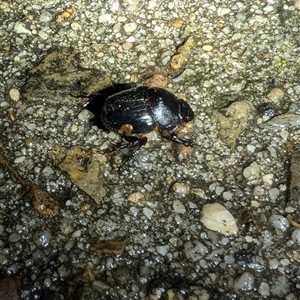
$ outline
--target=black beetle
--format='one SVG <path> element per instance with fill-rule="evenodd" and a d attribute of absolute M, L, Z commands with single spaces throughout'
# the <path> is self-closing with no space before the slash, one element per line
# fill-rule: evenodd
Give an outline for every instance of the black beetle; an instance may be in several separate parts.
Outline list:
<path fill-rule="evenodd" d="M 85 108 L 93 113 L 94 117 L 91 121 L 100 128 L 117 132 L 127 141 L 132 142 L 135 147 L 134 149 L 126 160 L 135 155 L 139 149 L 147 143 L 147 137 L 142 135 L 152 131 L 156 128 L 161 132 L 163 137 L 167 138 L 175 142 L 190 146 L 194 145 L 191 141 L 178 137 L 175 132 L 181 125 L 190 121 L 194 118 L 194 114 L 188 103 L 183 100 L 179 99 L 173 94 L 164 89 L 156 87 L 148 87 L 143 85 L 121 84 L 116 84 L 89 96 L 89 100 Z"/>

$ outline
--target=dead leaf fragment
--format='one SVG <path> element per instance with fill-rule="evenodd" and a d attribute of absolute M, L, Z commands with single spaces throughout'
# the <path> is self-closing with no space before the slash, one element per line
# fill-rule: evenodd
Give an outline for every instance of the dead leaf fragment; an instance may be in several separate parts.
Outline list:
<path fill-rule="evenodd" d="M 116 255 L 120 255 L 123 253 L 125 246 L 126 240 L 105 240 L 103 241 L 99 241 L 99 242 L 92 245 L 91 244 L 90 250 L 97 253 L 102 254 Z"/>

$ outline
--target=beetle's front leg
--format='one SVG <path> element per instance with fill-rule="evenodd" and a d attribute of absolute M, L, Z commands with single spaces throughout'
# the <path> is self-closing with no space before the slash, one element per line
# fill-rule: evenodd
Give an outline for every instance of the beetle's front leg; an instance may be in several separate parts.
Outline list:
<path fill-rule="evenodd" d="M 161 135 L 165 138 L 172 141 L 177 143 L 182 144 L 188 147 L 193 147 L 194 145 L 194 143 L 190 140 L 178 137 L 175 133 L 165 132 L 167 131 L 161 131 Z"/>

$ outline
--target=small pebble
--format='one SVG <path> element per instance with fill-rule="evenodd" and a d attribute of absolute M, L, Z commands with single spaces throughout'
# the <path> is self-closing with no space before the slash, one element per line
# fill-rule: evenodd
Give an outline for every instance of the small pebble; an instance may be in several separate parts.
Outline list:
<path fill-rule="evenodd" d="M 202 48 L 204 51 L 209 52 L 213 50 L 213 47 L 210 45 L 204 45 Z"/>
<path fill-rule="evenodd" d="M 122 46 L 123 49 L 127 51 L 131 49 L 133 46 L 133 44 L 128 42 L 125 42 Z"/>
<path fill-rule="evenodd" d="M 186 209 L 182 202 L 178 200 L 174 200 L 173 203 L 173 208 L 176 213 L 185 213 L 186 211 Z"/>
<path fill-rule="evenodd" d="M 249 272 L 244 272 L 240 277 L 235 280 L 234 285 L 234 289 L 237 290 L 248 291 L 253 289 L 254 285 L 254 276 Z"/>
<path fill-rule="evenodd" d="M 150 220 L 152 218 L 153 212 L 150 208 L 146 207 L 144 209 L 143 207 L 143 212 L 144 216 L 145 216 Z"/>
<path fill-rule="evenodd" d="M 9 91 L 9 95 L 11 99 L 15 101 L 19 101 L 20 97 L 20 93 L 19 90 L 18 90 L 14 88 L 13 88 Z"/>
<path fill-rule="evenodd" d="M 277 103 L 278 101 L 279 100 L 283 98 L 284 96 L 284 91 L 279 88 L 273 88 L 267 96 L 272 102 Z"/>
<path fill-rule="evenodd" d="M 247 167 L 243 170 L 243 175 L 246 179 L 250 181 L 259 179 L 260 175 L 260 166 L 255 162 L 253 162 Z"/>
<path fill-rule="evenodd" d="M 156 250 L 160 255 L 165 256 L 167 253 L 169 249 L 169 246 L 168 245 L 164 245 L 162 246 L 156 246 Z"/>
<path fill-rule="evenodd" d="M 54 172 L 54 171 L 51 167 L 47 166 L 42 170 L 44 171 L 42 171 L 45 176 L 47 177 L 53 174 Z"/>
<path fill-rule="evenodd" d="M 40 16 L 39 18 L 41 22 L 42 22 L 46 23 L 51 21 L 52 20 L 52 16 L 50 12 L 44 11 L 43 11 Z"/>
<path fill-rule="evenodd" d="M 229 13 L 230 13 L 231 10 L 229 8 L 219 7 L 217 10 L 217 15 L 219 16 L 223 16 Z"/>
<path fill-rule="evenodd" d="M 22 22 L 18 21 L 17 21 L 14 26 L 14 30 L 16 33 L 23 34 L 31 35 L 31 31 L 25 27 L 25 26 Z"/>
<path fill-rule="evenodd" d="M 274 175 L 272 174 L 266 174 L 262 176 L 262 181 L 266 184 L 270 186 L 273 184 Z"/>
<path fill-rule="evenodd" d="M 145 195 L 140 192 L 135 192 L 133 193 L 128 196 L 128 200 L 131 202 L 132 202 L 141 206 L 144 206 L 146 204 Z"/>
<path fill-rule="evenodd" d="M 271 225 L 275 228 L 280 230 L 284 232 L 289 228 L 290 224 L 288 220 L 284 216 L 276 214 L 272 214 L 269 220 L 269 221 Z"/>
<path fill-rule="evenodd" d="M 292 239 L 296 244 L 300 245 L 300 228 L 298 228 L 294 230 L 292 234 Z"/>
<path fill-rule="evenodd" d="M 218 203 L 214 203 L 212 204 L 208 204 L 204 205 L 201 214 L 202 216 L 200 220 L 206 228 L 210 229 L 211 230 L 219 232 L 227 236 L 230 235 L 236 234 L 238 231 L 237 224 L 236 226 L 236 221 L 230 212 L 222 205 Z"/>
<path fill-rule="evenodd" d="M 72 22 L 71 24 L 71 28 L 75 31 L 81 31 L 82 29 L 81 25 L 77 22 Z"/>
<path fill-rule="evenodd" d="M 266 297 L 270 296 L 269 285 L 268 283 L 264 282 L 262 282 L 259 287 L 258 290 L 259 294 L 265 297 Z"/>
<path fill-rule="evenodd" d="M 133 22 L 132 23 L 128 23 L 124 25 L 124 28 L 125 32 L 129 33 L 134 32 L 137 28 L 137 24 Z"/>
<path fill-rule="evenodd" d="M 190 191 L 190 190 L 189 186 L 183 183 L 177 182 L 173 185 L 173 187 L 172 188 L 174 192 L 183 196 L 188 195 Z"/>

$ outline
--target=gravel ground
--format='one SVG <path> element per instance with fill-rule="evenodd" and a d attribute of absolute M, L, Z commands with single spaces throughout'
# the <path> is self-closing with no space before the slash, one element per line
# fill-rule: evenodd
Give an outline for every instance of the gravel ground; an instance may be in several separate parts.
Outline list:
<path fill-rule="evenodd" d="M 83 1 L 9 1 L 0 3 L 1 38 L 0 51 L 1 66 L 0 155 L 0 258 L 1 266 L 0 299 L 300 299 L 300 230 L 299 197 L 300 79 L 300 2 L 280 0 L 226 1 L 145 1 L 131 0 Z M 90 116 L 83 106 L 85 100 L 70 96 L 96 91 L 106 79 L 119 83 L 146 82 L 160 78 L 168 90 L 186 99 L 196 114 L 191 127 L 181 133 L 196 142 L 192 150 L 183 148 L 155 134 L 146 146 L 119 171 L 116 167 L 122 154 L 105 155 L 98 152 L 121 140 L 116 133 L 102 131 L 88 122 Z"/>

